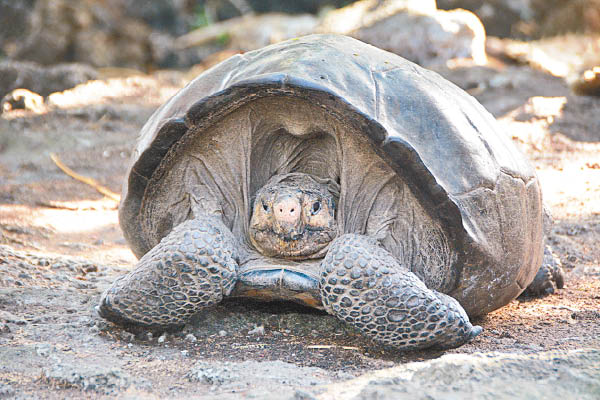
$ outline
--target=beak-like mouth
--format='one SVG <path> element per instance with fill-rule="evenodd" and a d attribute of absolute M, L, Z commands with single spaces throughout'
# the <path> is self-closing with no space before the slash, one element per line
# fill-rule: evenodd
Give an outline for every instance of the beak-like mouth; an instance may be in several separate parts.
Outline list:
<path fill-rule="evenodd" d="M 298 229 L 294 229 L 282 230 L 275 226 L 268 227 L 270 228 L 263 227 L 263 229 L 251 228 L 250 233 L 250 241 L 257 250 L 264 255 L 271 257 L 279 257 L 302 260 L 302 259 L 323 257 L 323 251 L 335 236 L 335 231 L 315 230 L 309 229 L 303 226 Z"/>
<path fill-rule="evenodd" d="M 291 242 L 296 241 L 302 238 L 305 235 L 302 233 L 290 233 L 286 234 L 278 234 L 277 236 L 282 240 L 286 242 Z"/>
<path fill-rule="evenodd" d="M 281 221 L 276 221 L 273 225 L 272 230 L 275 235 L 282 240 L 288 242 L 294 241 L 299 239 L 303 237 L 305 230 L 303 224 L 299 223 L 288 223 Z"/>

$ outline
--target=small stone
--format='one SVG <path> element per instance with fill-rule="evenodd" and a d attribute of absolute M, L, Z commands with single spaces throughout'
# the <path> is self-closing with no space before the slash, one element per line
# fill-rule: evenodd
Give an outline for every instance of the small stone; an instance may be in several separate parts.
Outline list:
<path fill-rule="evenodd" d="M 161 344 L 164 343 L 167 337 L 167 335 L 168 334 L 164 333 L 158 338 L 157 342 Z"/>
<path fill-rule="evenodd" d="M 223 337 L 227 336 L 228 332 L 227 334 L 227 331 L 223 330 L 221 330 L 218 332 L 219 336 Z"/>
<path fill-rule="evenodd" d="M 264 326 L 260 325 L 262 326 L 257 326 L 253 329 L 248 332 L 248 335 L 256 335 L 261 336 L 265 334 L 265 331 Z"/>
<path fill-rule="evenodd" d="M 191 333 L 189 333 L 185 336 L 185 340 L 189 342 L 193 343 L 197 342 L 197 340 L 196 336 Z"/>

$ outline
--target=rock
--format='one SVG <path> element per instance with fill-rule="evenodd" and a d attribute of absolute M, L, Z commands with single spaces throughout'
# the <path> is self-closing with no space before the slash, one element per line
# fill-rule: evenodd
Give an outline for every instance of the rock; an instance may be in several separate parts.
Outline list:
<path fill-rule="evenodd" d="M 347 34 L 365 27 L 371 26 L 387 18 L 396 14 L 410 11 L 415 13 L 430 14 L 436 12 L 436 0 L 362 0 L 342 8 L 328 12 L 317 28 L 317 32 L 324 33 L 328 33 Z"/>
<path fill-rule="evenodd" d="M 193 343 L 197 342 L 197 340 L 196 336 L 190 333 L 185 336 L 185 340 L 189 342 Z"/>
<path fill-rule="evenodd" d="M 116 26 L 111 29 L 107 29 L 98 22 L 76 32 L 70 46 L 73 50 L 73 61 L 82 62 L 98 67 L 117 66 L 143 70 L 153 62 L 148 39 L 151 33 L 151 29 L 141 22 L 123 17 L 114 17 Z"/>
<path fill-rule="evenodd" d="M 322 369 L 313 367 L 300 367 L 293 364 L 279 361 L 253 361 L 235 362 L 201 361 L 197 362 L 190 370 L 185 377 L 191 382 L 199 382 L 210 385 L 221 386 L 221 391 L 229 390 L 238 386 L 243 386 L 247 389 L 246 382 L 251 382 L 254 389 L 259 388 L 264 394 L 255 396 L 261 398 L 274 398 L 273 395 L 286 387 L 296 387 L 313 386 L 332 382 L 331 373 Z M 255 397 L 248 395 L 248 398 Z"/>
<path fill-rule="evenodd" d="M 197 22 L 198 9 L 194 1 L 164 0 L 152 2 L 140 0 L 26 0 L 17 2 L 5 0 L 0 0 L 0 54 L 5 53 L 10 59 L 31 61 L 46 65 L 64 62 L 76 62 L 87 63 L 97 67 L 117 66 L 144 70 L 150 67 L 190 67 L 220 48 L 213 48 L 207 53 L 195 51 L 179 51 L 169 46 L 176 36 L 184 34 Z"/>
<path fill-rule="evenodd" d="M 262 326 L 257 326 L 248 332 L 248 335 L 264 336 L 265 332 L 264 326 L 260 325 Z"/>
<path fill-rule="evenodd" d="M 344 8 L 329 12 L 316 31 L 323 33 L 336 33 L 350 36 L 383 49 L 400 55 L 421 65 L 443 64 L 450 59 L 470 59 L 476 64 L 484 64 L 487 60 L 485 52 L 485 31 L 482 24 L 475 15 L 465 10 L 441 11 L 435 9 L 435 1 L 423 2 L 407 0 L 389 0 L 385 1 L 363 0 Z"/>
<path fill-rule="evenodd" d="M 57 362 L 55 365 L 43 369 L 42 377 L 50 385 L 69 388 L 73 387 L 81 389 L 85 391 L 92 391 L 108 395 L 127 388 L 131 385 L 132 380 L 129 374 L 125 373 L 119 368 L 110 368 L 103 366 L 98 366 L 91 363 L 82 363 L 74 364 Z"/>
<path fill-rule="evenodd" d="M 532 29 L 531 25 L 527 26 L 528 22 L 534 19 L 535 11 L 531 0 L 442 0 L 438 0 L 437 5 L 439 9 L 450 10 L 458 8 L 468 10 L 474 13 L 478 16 L 485 27 L 487 33 L 492 36 L 505 37 L 515 37 L 524 38 L 531 34 Z"/>
<path fill-rule="evenodd" d="M 152 30 L 144 21 L 128 16 L 119 0 L 110 0 L 102 2 L 91 0 L 37 0 L 28 18 L 28 28 L 22 38 L 13 49 L 7 52 L 8 56 L 14 59 L 32 61 L 42 64 L 53 64 L 66 61 L 84 62 L 96 66 L 122 66 L 143 68 L 151 61 L 148 49 L 148 37 Z"/>
<path fill-rule="evenodd" d="M 258 14 L 263 13 L 277 12 L 291 14 L 299 14 L 306 13 L 317 14 L 324 8 L 337 8 L 346 5 L 352 1 L 344 0 L 296 0 L 292 1 L 270 0 L 237 0 L 232 1 L 212 0 L 204 0 L 205 12 L 214 17 L 213 21 L 221 20 L 236 17 L 246 12 L 253 11 Z M 237 7 L 230 4 L 235 3 Z"/>
<path fill-rule="evenodd" d="M 221 44 L 215 43 L 204 46 L 181 49 L 178 49 L 175 44 L 176 40 L 173 36 L 160 32 L 153 32 L 148 38 L 153 62 L 157 68 L 172 68 L 182 66 L 189 66 L 197 64 L 204 61 L 213 54 L 219 52 L 222 48 Z"/>
<path fill-rule="evenodd" d="M 15 89 L 4 97 L 0 102 L 0 113 L 18 109 L 23 109 L 39 113 L 43 112 L 46 109 L 43 97 L 26 89 Z"/>
<path fill-rule="evenodd" d="M 596 349 L 582 350 L 552 351 L 526 355 L 511 353 L 487 353 L 471 355 L 463 354 L 449 354 L 433 360 L 422 362 L 414 362 L 383 370 L 373 372 L 349 381 L 329 386 L 327 392 L 319 396 L 325 399 L 342 398 L 396 400 L 420 398 L 435 399 L 455 399 L 474 398 L 497 399 L 521 398 L 591 399 L 597 399 L 600 392 L 600 350 Z"/>
<path fill-rule="evenodd" d="M 462 8 L 473 12 L 480 18 L 488 34 L 492 36 L 526 39 L 537 38 L 572 32 L 600 32 L 600 0 L 594 0 L 455 0 L 437 0 L 438 8 L 447 10 L 451 9 Z"/>
<path fill-rule="evenodd" d="M 30 62 L 12 61 L 0 61 L 0 97 L 4 97 L 8 93 L 16 89 L 25 89 L 45 97 L 54 92 L 59 92 L 85 82 L 91 79 L 95 79 L 98 75 L 96 70 L 86 65 L 80 64 L 60 64 L 50 67 L 45 67 L 35 63 Z"/>
<path fill-rule="evenodd" d="M 492 38 L 488 44 L 493 44 L 493 48 L 488 45 L 488 53 L 494 57 L 507 59 L 519 63 L 527 64 L 546 73 L 563 78 L 569 83 L 576 94 L 591 95 L 598 92 L 600 67 L 600 35 L 580 34 L 568 34 L 524 42 L 510 39 L 504 39 Z"/>
<path fill-rule="evenodd" d="M 317 25 L 317 18 L 308 14 L 290 15 L 275 13 L 258 15 L 247 15 L 217 23 L 198 29 L 178 38 L 175 43 L 178 49 L 186 49 L 194 47 L 209 45 L 216 42 L 221 44 L 229 49 L 243 52 L 253 50 L 274 43 L 312 33 Z"/>
<path fill-rule="evenodd" d="M 185 33 L 193 22 L 194 23 L 195 6 L 194 2 L 175 0 L 162 0 L 158 1 L 138 0 L 120 0 L 121 6 L 128 17 L 140 20 L 156 31 L 177 35 Z"/>
<path fill-rule="evenodd" d="M 216 366 L 206 362 L 198 362 L 188 374 L 186 375 L 190 382 L 198 382 L 211 385 L 222 385 L 222 384 L 234 381 L 236 377 L 234 372 L 233 374 L 226 364 Z"/>
<path fill-rule="evenodd" d="M 537 33 L 538 37 L 559 35 L 569 33 L 583 33 L 600 32 L 600 0 L 587 0 L 553 1 L 549 8 L 547 1 L 539 0 L 534 1 L 536 8 L 536 14 L 543 14 Z"/>

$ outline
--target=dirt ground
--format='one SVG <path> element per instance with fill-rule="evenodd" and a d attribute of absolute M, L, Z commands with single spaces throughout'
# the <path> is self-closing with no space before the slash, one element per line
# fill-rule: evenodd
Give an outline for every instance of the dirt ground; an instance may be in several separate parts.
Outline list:
<path fill-rule="evenodd" d="M 469 344 L 447 352 L 429 351 L 402 353 L 376 345 L 331 316 L 287 303 L 263 304 L 233 299 L 198 315 L 183 331 L 171 333 L 128 332 L 101 320 L 93 311 L 101 292 L 118 276 L 136 264 L 118 226 L 117 202 L 63 173 L 49 157 L 52 152 L 71 168 L 119 194 L 137 132 L 154 110 L 185 84 L 185 74 L 170 72 L 95 81 L 51 97 L 52 105 L 39 113 L 17 110 L 0 115 L 0 359 L 0 397 L 31 398 L 92 398 L 119 394 L 132 398 L 214 396 L 227 392 L 242 394 L 251 385 L 242 379 L 224 389 L 233 362 L 244 362 L 259 382 L 282 368 L 279 361 L 303 367 L 306 375 L 282 377 L 291 385 L 317 385 L 352 378 L 365 372 L 409 362 L 433 359 L 445 354 L 469 354 L 493 351 L 530 354 L 548 350 L 600 349 L 600 125 L 600 98 L 572 96 L 564 81 L 525 66 L 506 65 L 496 60 L 491 66 L 443 68 L 438 71 L 479 99 L 499 120 L 514 141 L 536 166 L 547 206 L 555 221 L 547 240 L 566 271 L 566 287 L 544 298 L 521 298 L 475 322 L 485 330 Z M 296 390 L 288 398 L 309 398 Z"/>

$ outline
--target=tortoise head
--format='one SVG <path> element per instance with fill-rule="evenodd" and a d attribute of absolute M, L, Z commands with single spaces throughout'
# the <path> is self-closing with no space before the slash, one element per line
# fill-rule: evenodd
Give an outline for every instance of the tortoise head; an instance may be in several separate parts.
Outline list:
<path fill-rule="evenodd" d="M 292 173 L 281 175 L 275 175 L 256 193 L 249 230 L 250 241 L 259 252 L 266 256 L 298 260 L 303 259 L 318 258 L 324 256 L 329 244 L 337 235 L 337 226 L 335 218 L 336 192 L 335 184 L 303 173 Z"/>

